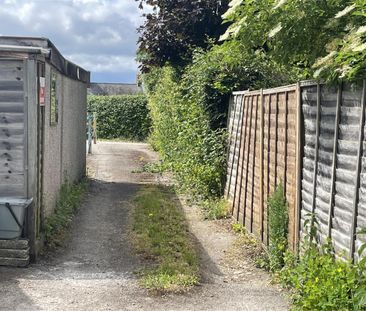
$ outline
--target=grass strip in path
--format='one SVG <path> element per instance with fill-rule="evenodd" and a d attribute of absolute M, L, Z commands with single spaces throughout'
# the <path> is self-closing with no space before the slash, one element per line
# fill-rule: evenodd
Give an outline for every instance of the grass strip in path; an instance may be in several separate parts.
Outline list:
<path fill-rule="evenodd" d="M 190 237 L 187 224 L 182 210 L 179 205 L 179 201 L 174 197 L 174 193 L 170 188 L 159 186 L 146 186 L 139 192 L 134 200 L 135 207 L 133 215 L 133 222 L 134 244 L 137 251 L 143 258 L 151 260 L 152 264 L 141 271 L 141 284 L 148 289 L 165 292 L 179 292 L 187 289 L 199 283 L 199 262 L 195 247 Z"/>

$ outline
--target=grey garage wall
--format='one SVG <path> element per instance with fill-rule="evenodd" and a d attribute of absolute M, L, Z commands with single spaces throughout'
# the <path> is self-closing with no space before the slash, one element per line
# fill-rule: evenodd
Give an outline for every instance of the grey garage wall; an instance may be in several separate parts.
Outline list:
<path fill-rule="evenodd" d="M 72 182 L 78 181 L 84 176 L 86 168 L 86 118 L 87 109 L 86 105 L 87 88 L 85 83 L 73 80 L 67 77 L 63 76 L 63 90 L 62 94 L 63 98 L 62 119 L 62 170 L 62 179 Z"/>
<path fill-rule="evenodd" d="M 46 64 L 46 94 L 45 121 L 45 135 L 43 181 L 43 194 L 44 216 L 46 217 L 52 214 L 56 204 L 62 184 L 66 182 L 72 183 L 78 181 L 85 175 L 86 159 L 85 143 L 86 139 L 85 133 L 86 123 L 86 108 L 87 84 L 79 81 L 74 80 L 59 73 L 57 70 L 53 69 L 56 74 L 56 94 L 58 101 L 58 123 L 55 125 L 50 125 L 50 76 L 52 68 L 49 64 Z"/>
<path fill-rule="evenodd" d="M 56 94 L 59 104 L 59 119 L 57 124 L 50 126 L 50 86 L 51 66 L 46 63 L 46 97 L 45 114 L 44 137 L 43 168 L 43 199 L 44 217 L 50 216 L 54 210 L 62 182 L 61 164 L 62 144 L 62 124 L 63 120 L 61 110 L 63 106 L 63 94 L 59 91 L 63 89 L 63 78 L 61 74 L 56 71 L 55 72 L 57 76 L 56 81 L 56 87 L 57 91 Z"/>

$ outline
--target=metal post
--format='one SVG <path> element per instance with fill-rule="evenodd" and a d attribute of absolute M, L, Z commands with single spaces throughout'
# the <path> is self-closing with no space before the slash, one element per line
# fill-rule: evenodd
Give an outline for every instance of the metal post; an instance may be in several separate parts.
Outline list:
<path fill-rule="evenodd" d="M 96 113 L 93 113 L 93 136 L 94 144 L 98 143 L 97 142 L 97 120 Z"/>

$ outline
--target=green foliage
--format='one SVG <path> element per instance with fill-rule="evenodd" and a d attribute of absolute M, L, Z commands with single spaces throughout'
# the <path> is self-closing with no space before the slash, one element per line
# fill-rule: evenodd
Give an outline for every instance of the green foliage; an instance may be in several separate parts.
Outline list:
<path fill-rule="evenodd" d="M 225 27 L 221 22 L 221 14 L 226 11 L 228 0 L 137 0 L 142 8 L 146 3 L 152 10 L 145 11 L 145 23 L 138 29 L 140 34 L 139 40 L 138 59 L 141 63 L 140 68 L 142 72 L 148 72 L 153 66 L 164 66 L 167 62 L 173 66 L 189 63 L 194 48 L 200 47 L 204 48 L 208 46 L 209 42 L 208 37 L 216 41 Z"/>
<path fill-rule="evenodd" d="M 228 201 L 222 198 L 220 199 L 214 199 L 206 200 L 202 202 L 202 206 L 206 214 L 206 218 L 212 220 L 216 220 L 226 218 L 229 216 L 229 205 Z"/>
<path fill-rule="evenodd" d="M 132 95 L 110 96 L 98 96 L 92 95 L 88 97 L 88 110 L 96 113 L 97 119 L 97 127 L 98 137 L 104 139 L 122 139 L 142 141 L 146 139 L 149 133 L 151 122 L 147 105 L 147 98 L 143 95 Z"/>
<path fill-rule="evenodd" d="M 364 77 L 366 68 L 365 27 L 366 6 L 364 0 L 345 1 L 341 0 L 322 1 L 314 0 L 299 1 L 281 0 L 238 1 L 234 0 L 230 3 L 231 7 L 223 16 L 225 22 L 231 23 L 226 33 L 222 36 L 222 40 L 229 40 L 240 41 L 245 49 L 251 53 L 263 53 L 265 57 L 271 59 L 277 63 L 288 67 L 290 71 L 295 71 L 299 79 L 316 77 L 330 80 L 339 79 L 354 80 Z"/>
<path fill-rule="evenodd" d="M 235 233 L 242 234 L 247 234 L 247 232 L 246 228 L 242 225 L 238 223 L 233 223 L 232 225 L 232 229 Z"/>
<path fill-rule="evenodd" d="M 269 245 L 268 249 L 269 261 L 269 269 L 272 271 L 276 271 L 283 267 L 284 261 L 284 254 L 287 248 L 288 220 L 288 206 L 285 198 L 282 184 L 279 184 L 275 191 L 268 200 L 268 212 L 269 234 Z"/>
<path fill-rule="evenodd" d="M 58 246 L 62 245 L 67 234 L 67 230 L 71 224 L 75 212 L 80 205 L 84 195 L 86 188 L 86 182 L 81 182 L 81 183 L 72 185 L 68 183 L 63 184 L 61 188 L 59 198 L 57 202 L 55 211 L 52 215 L 46 219 L 44 227 L 44 233 L 45 245 L 47 249 L 52 249 Z"/>
<path fill-rule="evenodd" d="M 364 0 L 358 0 L 354 1 L 350 1 L 349 6 L 338 14 L 337 20 L 343 20 L 347 25 L 342 33 L 342 36 L 336 36 L 328 43 L 327 48 L 328 54 L 324 57 L 317 60 L 313 67 L 317 69 L 316 76 L 322 78 L 332 81 L 332 80 L 341 79 L 352 81 L 365 78 L 366 68 L 366 27 L 364 26 L 366 22 L 366 4 Z"/>
<path fill-rule="evenodd" d="M 140 191 L 134 201 L 135 205 L 133 217 L 134 244 L 138 252 L 146 258 L 153 260 L 155 264 L 141 272 L 142 278 L 141 282 L 146 288 L 161 291 L 180 291 L 186 288 L 197 284 L 199 280 L 199 267 L 198 258 L 193 244 L 189 237 L 187 225 L 182 211 L 174 200 L 172 192 L 170 190 L 155 186 L 147 187 Z"/>
<path fill-rule="evenodd" d="M 173 171 L 184 189 L 192 189 L 195 194 L 205 197 L 216 196 L 221 193 L 222 181 L 225 169 L 225 149 L 224 145 L 226 136 L 225 131 L 220 129 L 214 130 L 210 128 L 210 121 L 208 115 L 203 106 L 188 94 L 183 94 L 183 86 L 178 81 L 175 73 L 173 69 L 167 67 L 160 71 L 159 79 L 155 83 L 156 87 L 155 91 L 149 93 L 149 102 L 153 124 L 153 130 L 150 141 L 159 152 L 164 162 L 168 164 Z"/>
<path fill-rule="evenodd" d="M 281 271 L 280 276 L 282 283 L 292 288 L 293 296 L 294 310 L 355 310 L 354 305 L 354 293 L 358 285 L 357 270 L 351 263 L 340 260 L 335 260 L 333 253 L 329 251 L 326 247 L 320 250 L 315 247 L 310 247 L 304 254 L 298 262 L 292 254 L 287 254 L 285 261 L 285 268 Z"/>
<path fill-rule="evenodd" d="M 171 67 L 157 68 L 144 75 L 144 84 L 148 91 L 149 105 L 153 122 L 152 133 L 150 141 L 155 149 L 159 151 L 163 160 L 170 166 L 183 188 L 191 190 L 193 194 L 205 199 L 213 197 L 218 197 L 222 194 L 226 170 L 226 145 L 227 139 L 226 126 L 229 97 L 232 90 L 254 88 L 269 86 L 282 81 L 288 81 L 288 76 L 281 68 L 277 67 L 271 62 L 243 53 L 240 46 L 232 43 L 226 43 L 221 46 L 215 46 L 207 52 L 196 50 L 191 65 L 179 70 Z"/>
<path fill-rule="evenodd" d="M 305 225 L 305 237 L 300 257 L 296 257 L 293 253 L 287 251 L 284 257 L 284 267 L 278 274 L 280 280 L 282 284 L 291 290 L 294 310 L 366 310 L 366 273 L 365 258 L 360 260 L 356 265 L 351 262 L 336 258 L 331 241 L 320 247 L 316 241 L 317 231 L 318 224 L 314 220 L 314 215 L 310 214 Z M 359 255 L 361 256 L 366 246 L 366 244 L 359 248 Z M 359 234 L 365 234 L 366 230 L 362 230 Z"/>

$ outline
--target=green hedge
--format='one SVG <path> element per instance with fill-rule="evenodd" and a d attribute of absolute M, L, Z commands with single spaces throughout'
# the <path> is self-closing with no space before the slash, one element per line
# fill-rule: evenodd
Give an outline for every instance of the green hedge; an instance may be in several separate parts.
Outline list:
<path fill-rule="evenodd" d="M 98 96 L 92 95 L 88 97 L 88 110 L 96 113 L 97 119 L 97 125 L 98 137 L 104 139 L 122 139 L 143 141 L 148 137 L 151 124 L 151 120 L 149 115 L 149 111 L 147 105 L 147 98 L 143 95 L 130 95 L 108 96 Z"/>
<path fill-rule="evenodd" d="M 148 93 L 149 105 L 153 122 L 150 142 L 160 154 L 165 163 L 172 169 L 183 188 L 189 190 L 201 198 L 216 198 L 222 195 L 226 172 L 226 152 L 227 138 L 226 127 L 229 98 L 232 91 L 270 86 L 274 83 L 281 83 L 288 80 L 287 74 L 269 62 L 258 57 L 252 57 L 242 52 L 240 46 L 232 43 L 225 43 L 208 51 L 196 50 L 191 64 L 183 68 L 174 68 L 168 65 L 162 68 L 155 68 L 143 76 L 143 81 Z"/>

